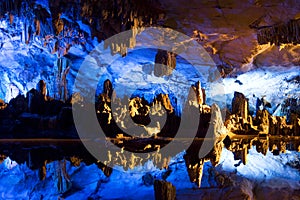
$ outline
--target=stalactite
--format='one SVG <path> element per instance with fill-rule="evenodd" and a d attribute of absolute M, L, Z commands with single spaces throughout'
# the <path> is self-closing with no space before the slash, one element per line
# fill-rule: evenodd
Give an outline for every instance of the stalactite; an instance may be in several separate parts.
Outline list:
<path fill-rule="evenodd" d="M 300 31 L 300 19 L 294 20 L 295 19 L 291 20 L 286 23 L 282 23 L 267 27 L 254 27 L 258 29 L 257 35 L 257 39 L 259 44 L 268 44 L 266 43 L 274 44 L 278 46 L 281 44 L 291 43 L 295 44 L 299 44 L 300 42 L 300 35 L 299 37 Z"/>

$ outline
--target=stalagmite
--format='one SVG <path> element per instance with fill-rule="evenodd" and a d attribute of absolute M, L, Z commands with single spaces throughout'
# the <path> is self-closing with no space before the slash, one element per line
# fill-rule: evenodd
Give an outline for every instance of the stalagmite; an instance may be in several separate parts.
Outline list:
<path fill-rule="evenodd" d="M 248 114 L 249 110 L 248 105 L 248 100 L 242 93 L 236 92 L 234 93 L 234 97 L 232 101 L 232 114 L 237 114 L 242 117 L 243 120 L 246 121 L 248 120 Z"/>
<path fill-rule="evenodd" d="M 46 82 L 44 80 L 40 80 L 38 83 L 37 87 L 37 91 L 43 96 L 44 100 L 47 100 L 47 89 Z"/>

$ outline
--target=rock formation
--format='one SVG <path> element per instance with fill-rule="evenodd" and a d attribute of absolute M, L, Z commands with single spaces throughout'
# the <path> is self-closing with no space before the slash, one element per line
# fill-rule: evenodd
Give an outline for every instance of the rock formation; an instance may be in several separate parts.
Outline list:
<path fill-rule="evenodd" d="M 243 118 L 242 119 L 242 120 L 247 121 L 248 119 L 248 114 L 249 110 L 248 101 L 242 93 L 236 92 L 234 93 L 234 97 L 232 101 L 232 114 L 236 114 Z"/>
<path fill-rule="evenodd" d="M 95 38 L 101 41 L 125 30 L 129 31 L 127 37 L 107 40 L 104 47 L 110 47 L 112 54 L 119 53 L 125 57 L 128 49 L 137 45 L 135 39 L 142 27 L 156 25 L 173 28 L 190 35 L 206 49 L 217 64 L 221 77 L 233 76 L 237 73 L 251 69 L 255 66 L 268 66 L 279 65 L 286 66 L 299 64 L 299 46 L 278 46 L 282 44 L 298 44 L 300 40 L 299 32 L 300 20 L 292 17 L 299 12 L 297 1 L 288 1 L 292 4 L 286 7 L 286 2 L 254 1 L 241 2 L 232 0 L 229 6 L 220 1 L 205 1 L 188 4 L 184 1 L 161 1 L 163 5 L 155 0 L 147 0 L 142 2 L 135 0 L 116 1 L 72 0 L 65 1 L 50 0 L 47 8 L 38 1 L 2 0 L 0 4 L 0 16 L 9 28 L 1 28 L 1 41 L 0 45 L 2 53 L 6 52 L 4 40 L 14 48 L 15 38 L 19 38 L 31 50 L 28 57 L 18 56 L 23 69 L 35 67 L 22 62 L 32 56 L 31 51 L 37 49 L 42 56 L 44 51 L 49 51 L 58 62 L 54 65 L 58 72 L 54 100 L 48 95 L 46 82 L 41 79 L 36 89 L 29 90 L 25 96 L 20 93 L 8 103 L 0 100 L 0 146 L 0 162 L 8 156 L 19 163 L 26 163 L 31 170 L 38 170 L 39 179 L 44 180 L 49 170 L 45 165 L 53 164 L 51 169 L 54 173 L 58 193 L 68 192 L 72 186 L 66 166 L 66 160 L 78 167 L 82 161 L 88 165 L 94 163 L 109 177 L 113 169 L 95 159 L 83 146 L 78 136 L 74 125 L 71 105 L 77 104 L 86 109 L 90 106 L 79 93 L 69 94 L 67 74 L 75 76 L 70 65 L 62 65 L 72 47 L 77 47 L 85 53 L 89 53 L 93 47 L 91 39 Z M 300 151 L 300 124 L 299 99 L 293 97 L 286 99 L 279 109 L 280 116 L 272 116 L 267 109 L 269 105 L 261 98 L 254 116 L 249 115 L 249 102 L 243 93 L 235 92 L 231 110 L 223 123 L 220 108 L 216 105 L 206 105 L 205 89 L 201 88 L 202 83 L 198 82 L 190 88 L 190 103 L 185 109 L 190 115 L 188 119 L 199 123 L 197 134 L 184 156 L 190 180 L 200 186 L 204 163 L 210 161 L 214 167 L 218 164 L 223 146 L 232 151 L 236 160 L 242 160 L 236 166 L 247 163 L 248 150 L 255 146 L 257 151 L 265 155 L 269 151 L 276 155 L 291 150 Z M 154 163 L 161 163 L 158 167 L 167 168 L 171 157 L 163 157 L 160 152 L 176 134 L 181 121 L 175 98 L 170 94 L 158 94 L 152 102 L 148 102 L 142 97 L 116 99 L 112 91 L 113 85 L 108 79 L 104 84 L 102 93 L 95 104 L 99 122 L 109 140 L 124 151 L 149 152 Z M 214 173 L 218 187 L 223 188 L 218 197 L 229 199 L 233 198 L 246 199 L 254 198 L 254 191 L 259 194 L 255 197 L 276 198 L 271 187 L 266 190 L 271 192 L 260 191 L 256 188 L 246 191 L 245 182 L 238 186 L 224 174 Z M 176 67 L 176 55 L 169 51 L 158 50 L 155 58 L 154 75 L 159 76 L 170 75 Z M 157 199 L 175 199 L 175 187 L 166 182 L 156 180 L 155 188 Z M 123 165 L 125 169 L 140 165 L 145 162 L 135 156 L 127 160 L 120 154 L 111 156 L 117 164 Z M 203 144 L 203 139 L 207 133 L 212 133 L 214 141 L 211 150 L 205 157 L 199 158 L 198 154 Z M 145 135 L 138 137 L 130 131 L 134 129 L 125 121 L 132 118 L 137 125 L 145 129 Z M 166 115 L 166 123 L 148 127 L 150 114 L 156 118 Z M 9 76 L 10 81 L 27 91 L 26 82 L 28 78 L 14 80 Z M 52 69 L 38 74 L 27 72 L 32 76 L 53 73 L 51 64 L 45 68 Z M 143 184 L 153 185 L 153 177 L 147 175 Z M 113 111 L 112 102 L 123 102 Z M 21 77 L 22 73 L 16 72 L 16 77 Z M 299 83 L 299 76 L 292 81 Z M 180 16 L 188 10 L 188 16 Z M 286 191 L 298 195 L 298 191 Z M 258 18 L 253 24 L 248 27 L 249 23 Z M 269 22 L 260 23 L 269 18 Z M 236 82 L 241 85 L 241 81 Z M 194 118 L 199 115 L 199 119 Z"/>
<path fill-rule="evenodd" d="M 240 107 L 236 111 L 229 116 L 225 122 L 225 126 L 229 132 L 234 133 L 228 135 L 224 141 L 225 146 L 229 149 L 233 151 L 236 159 L 241 159 L 244 164 L 246 163 L 247 159 L 247 155 L 248 149 L 252 148 L 252 144 L 256 146 L 257 151 L 262 153 L 265 155 L 268 150 L 272 151 L 274 155 L 278 155 L 281 152 L 285 152 L 287 147 L 291 150 L 298 150 L 299 144 L 300 144 L 295 136 L 299 136 L 299 114 L 296 114 L 297 102 L 292 109 L 288 109 L 291 113 L 291 119 L 288 123 L 285 116 L 271 116 L 263 105 L 262 109 L 257 105 L 256 117 L 248 116 L 248 121 L 242 120 L 243 111 L 241 112 L 245 105 L 246 101 L 242 94 L 237 94 L 241 98 L 236 98 L 236 94 L 232 103 L 232 107 L 234 108 Z M 240 140 L 234 139 L 236 135 L 243 135 Z M 283 137 L 278 141 L 278 136 Z M 284 102 L 290 102 L 288 99 Z M 244 99 L 244 101 L 240 101 L 240 99 Z"/>
<path fill-rule="evenodd" d="M 223 146 L 223 140 L 227 132 L 223 124 L 222 116 L 219 107 L 215 104 L 213 104 L 211 109 L 207 110 L 207 109 L 200 110 L 200 115 L 199 126 L 197 134 L 195 139 L 189 148 L 188 148 L 184 157 L 188 171 L 191 182 L 196 183 L 200 188 L 201 184 L 202 174 L 204 162 L 209 161 L 215 166 L 218 165 L 222 150 Z M 212 140 L 211 146 L 212 148 L 208 154 L 201 158 L 198 157 L 199 152 L 204 140 Z M 210 138 L 205 138 L 207 134 Z"/>
<path fill-rule="evenodd" d="M 20 95 L 7 104 L 1 102 L 0 118 L 1 138 L 13 137 L 14 139 L 31 138 L 32 143 L 5 143 L 0 146 L 0 155 L 7 156 L 6 152 L 15 152 L 10 154 L 10 158 L 20 163 L 26 162 L 31 169 L 39 170 L 39 176 L 42 181 L 46 177 L 47 172 L 45 165 L 53 161 L 59 160 L 57 175 L 59 177 L 57 185 L 59 191 L 65 191 L 71 188 L 63 159 L 69 160 L 73 165 L 78 166 L 83 162 L 90 164 L 95 163 L 108 176 L 113 172 L 111 168 L 99 162 L 89 154 L 80 141 L 73 123 L 71 104 L 76 104 L 84 108 L 88 108 L 87 104 L 79 93 L 75 93 L 67 102 L 57 101 L 45 96 L 45 83 L 41 81 L 37 90 L 33 89 L 25 96 Z M 257 151 L 266 154 L 268 150 L 277 155 L 288 150 L 299 150 L 300 142 L 296 139 L 299 135 L 300 121 L 297 104 L 289 102 L 289 106 L 294 105 L 295 110 L 291 110 L 288 122 L 285 116 L 271 116 L 266 109 L 258 109 L 255 116 L 248 115 L 248 101 L 242 93 L 235 93 L 232 103 L 232 112 L 227 114 L 226 120 L 223 124 L 221 109 L 215 104 L 210 106 L 205 104 L 205 94 L 199 81 L 190 90 L 193 94 L 188 95 L 190 100 L 196 103 L 188 104 L 185 111 L 192 112 L 199 115 L 199 123 L 196 135 L 184 156 L 190 180 L 200 186 L 204 163 L 210 161 L 214 167 L 218 165 L 223 146 L 233 152 L 235 159 L 246 165 L 248 151 L 252 146 L 256 146 Z M 169 157 L 163 157 L 160 151 L 176 134 L 180 123 L 180 117 L 175 114 L 173 105 L 175 101 L 166 94 L 159 94 L 150 104 L 142 97 L 135 97 L 130 99 L 126 97 L 120 99 L 113 95 L 113 88 L 110 81 L 106 80 L 103 85 L 103 93 L 99 95 L 96 106 L 98 120 L 106 135 L 116 146 L 131 152 L 149 152 L 155 163 L 160 163 L 159 167 L 168 168 Z M 149 114 L 155 117 L 167 116 L 165 125 L 159 124 L 153 131 L 150 126 L 147 134 L 143 137 L 131 135 L 130 128 L 125 121 L 132 118 L 134 122 L 146 127 L 150 123 Z M 114 162 L 131 168 L 144 161 L 138 157 L 127 159 L 119 155 L 110 155 L 115 157 Z M 211 136 L 211 148 L 204 157 L 199 158 L 198 155 L 207 133 Z M 55 138 L 55 139 L 43 142 L 35 142 L 35 138 Z M 74 139 L 72 143 L 57 142 L 56 139 Z M 117 102 L 114 114 L 111 106 L 112 102 Z M 124 126 L 118 124 L 118 120 L 122 122 Z M 49 144 L 53 146 L 44 147 Z M 182 127 L 187 129 L 190 127 Z"/>

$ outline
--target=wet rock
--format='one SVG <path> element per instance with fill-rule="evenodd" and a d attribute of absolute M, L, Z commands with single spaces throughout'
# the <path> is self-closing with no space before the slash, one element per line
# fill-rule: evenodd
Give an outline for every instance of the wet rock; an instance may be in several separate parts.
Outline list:
<path fill-rule="evenodd" d="M 61 101 L 52 99 L 47 100 L 49 101 L 44 102 L 44 112 L 42 114 L 47 116 L 51 116 L 56 115 L 56 116 L 60 113 L 62 108 L 65 106 L 70 106 L 65 104 Z"/>
<path fill-rule="evenodd" d="M 165 180 L 169 177 L 172 172 L 172 170 L 168 169 L 164 172 L 163 171 L 162 178 L 164 180 Z"/>
<path fill-rule="evenodd" d="M 256 188 L 254 188 L 254 193 L 256 198 L 259 199 L 281 199 L 298 199 L 300 195 L 300 191 L 289 187 L 286 187 L 283 189 L 274 188 L 266 185 L 267 184 L 262 184 L 264 185 Z"/>
<path fill-rule="evenodd" d="M 266 100 L 264 95 L 261 99 L 257 98 L 256 105 L 256 110 L 263 110 L 268 108 L 272 108 L 271 103 Z"/>
<path fill-rule="evenodd" d="M 4 155 L 0 155 L 0 164 L 8 157 Z"/>
<path fill-rule="evenodd" d="M 35 17 L 43 23 L 45 24 L 46 23 L 46 19 L 51 17 L 50 13 L 46 10 L 47 9 L 38 4 L 36 8 L 35 10 L 34 8 L 34 11 Z"/>
<path fill-rule="evenodd" d="M 211 108 L 211 117 L 209 129 L 207 134 L 213 138 L 212 150 L 211 151 L 206 157 L 206 158 L 210 160 L 213 166 L 215 166 L 219 163 L 222 151 L 224 144 L 223 146 L 224 143 L 222 142 L 225 137 L 227 133 L 227 131 L 224 126 L 223 120 L 222 119 L 222 115 L 220 109 L 217 105 L 218 104 L 213 104 Z"/>
<path fill-rule="evenodd" d="M 214 138 L 217 138 L 225 135 L 227 132 L 224 126 L 222 115 L 221 111 L 218 105 L 217 104 L 213 104 L 211 107 L 211 125 L 213 128 L 213 134 Z"/>
<path fill-rule="evenodd" d="M 222 191 L 222 198 L 220 199 L 238 199 L 249 200 L 253 199 L 253 195 L 252 191 L 247 188 L 242 188 L 238 186 L 234 187 L 230 187 L 226 188 Z"/>

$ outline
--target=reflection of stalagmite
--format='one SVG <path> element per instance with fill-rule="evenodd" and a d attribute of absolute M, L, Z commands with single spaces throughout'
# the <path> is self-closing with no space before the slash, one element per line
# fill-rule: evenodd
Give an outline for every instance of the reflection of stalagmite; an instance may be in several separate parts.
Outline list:
<path fill-rule="evenodd" d="M 201 182 L 203 173 L 204 159 L 200 159 L 197 163 L 193 164 L 190 164 L 194 162 L 191 159 L 190 161 L 190 157 L 186 156 L 184 157 L 187 168 L 188 174 L 191 182 L 196 183 L 199 188 L 201 186 Z"/>
<path fill-rule="evenodd" d="M 70 177 L 67 172 L 66 169 L 66 161 L 64 160 L 62 161 L 58 161 L 56 164 L 56 169 L 55 174 L 57 182 L 57 190 L 59 193 L 63 193 L 67 191 L 71 188 L 72 183 L 71 182 Z"/>
<path fill-rule="evenodd" d="M 193 142 L 187 150 L 184 158 L 186 165 L 188 169 L 188 173 L 191 181 L 196 183 L 200 188 L 201 182 L 204 162 L 210 160 L 212 165 L 216 166 L 219 162 L 221 154 L 224 144 L 222 142 L 227 132 L 224 126 L 220 109 L 216 104 L 213 104 L 209 112 L 202 110 L 200 116 L 199 127 L 202 127 L 198 131 L 196 137 L 198 138 L 202 138 L 208 135 L 209 138 L 214 140 L 210 145 L 210 152 L 203 158 L 198 157 L 199 152 L 203 144 L 201 140 L 197 140 Z"/>

